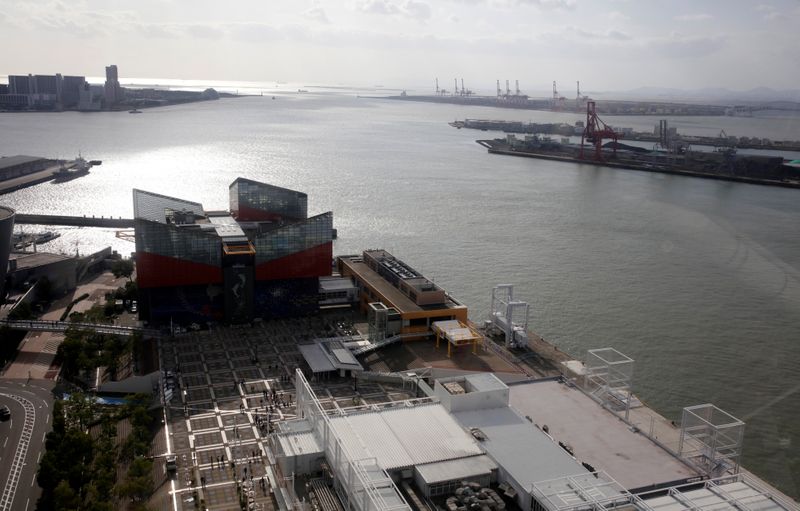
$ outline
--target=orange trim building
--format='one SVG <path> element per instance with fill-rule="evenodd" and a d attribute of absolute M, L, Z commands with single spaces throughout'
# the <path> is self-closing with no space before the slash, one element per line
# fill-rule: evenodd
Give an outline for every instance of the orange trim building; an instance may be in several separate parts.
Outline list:
<path fill-rule="evenodd" d="M 389 308 L 388 321 L 390 334 L 420 334 L 407 338 L 422 339 L 432 335 L 432 324 L 437 321 L 458 320 L 467 324 L 468 311 L 467 307 L 454 299 L 442 289 L 409 266 L 384 250 L 366 250 L 362 255 L 342 256 L 337 257 L 338 272 L 344 277 L 352 277 L 359 290 L 359 305 L 362 312 L 369 313 L 371 303 L 379 302 Z"/>

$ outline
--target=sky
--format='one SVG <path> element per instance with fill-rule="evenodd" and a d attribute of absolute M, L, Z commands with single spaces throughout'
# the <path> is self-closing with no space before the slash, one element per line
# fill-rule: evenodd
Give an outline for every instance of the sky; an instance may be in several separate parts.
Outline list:
<path fill-rule="evenodd" d="M 645 86 L 691 89 L 723 87 L 739 91 L 763 86 L 778 89 L 799 89 L 800 69 L 797 29 L 800 25 L 800 1 L 600 0 L 235 0 L 0 0 L 0 74 L 54 73 L 103 76 L 105 65 L 117 63 L 122 83 L 126 77 L 273 82 L 397 87 L 415 90 L 432 89 L 435 78 L 451 89 L 455 78 L 464 79 L 468 89 L 494 92 L 496 80 L 519 80 L 522 91 L 548 91 L 554 80 L 561 83 L 560 92 L 571 96 L 579 79 L 584 91 L 623 91 Z"/>

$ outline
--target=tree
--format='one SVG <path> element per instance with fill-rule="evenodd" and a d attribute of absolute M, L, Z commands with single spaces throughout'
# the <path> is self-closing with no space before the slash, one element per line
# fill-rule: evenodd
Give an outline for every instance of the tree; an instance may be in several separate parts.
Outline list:
<path fill-rule="evenodd" d="M 111 270 L 113 274 L 116 278 L 125 277 L 131 282 L 131 278 L 134 271 L 134 265 L 132 259 L 119 259 L 113 263 Z"/>

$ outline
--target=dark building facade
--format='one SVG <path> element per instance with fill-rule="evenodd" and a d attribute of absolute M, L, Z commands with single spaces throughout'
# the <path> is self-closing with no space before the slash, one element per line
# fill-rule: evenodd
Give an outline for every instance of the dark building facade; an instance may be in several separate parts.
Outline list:
<path fill-rule="evenodd" d="M 268 318 L 302 315 L 315 312 L 318 307 L 319 277 L 332 274 L 332 212 L 307 218 L 307 196 L 302 193 L 244 179 L 238 179 L 230 185 L 231 212 L 204 210 L 201 204 L 134 189 L 134 206 L 137 270 L 141 318 L 157 322 L 176 321 L 220 321 L 242 323 L 257 317 Z"/>
<path fill-rule="evenodd" d="M 14 210 L 6 207 L 0 206 L 0 300 L 4 299 L 6 290 L 5 284 L 9 257 L 12 245 L 12 238 L 14 223 Z"/>

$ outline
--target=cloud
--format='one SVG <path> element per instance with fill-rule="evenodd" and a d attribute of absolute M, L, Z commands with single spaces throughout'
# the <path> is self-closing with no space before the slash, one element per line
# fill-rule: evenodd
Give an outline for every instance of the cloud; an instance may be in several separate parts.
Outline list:
<path fill-rule="evenodd" d="M 429 4 L 416 0 L 404 0 L 400 1 L 386 0 L 361 0 L 355 4 L 356 10 L 370 14 L 396 16 L 403 16 L 423 21 L 431 18 L 431 10 Z"/>
<path fill-rule="evenodd" d="M 612 11 L 606 14 L 607 18 L 613 21 L 626 21 L 631 20 L 629 16 L 619 11 Z"/>
<path fill-rule="evenodd" d="M 686 36 L 679 33 L 672 33 L 667 36 L 653 38 L 646 41 L 645 48 L 653 51 L 665 58 L 695 58 L 704 57 L 715 53 L 724 47 L 727 42 L 726 37 L 719 35 L 713 36 Z"/>
<path fill-rule="evenodd" d="M 520 5 L 531 5 L 546 9 L 563 9 L 568 10 L 574 8 L 576 4 L 576 0 L 512 0 L 513 3 Z"/>
<path fill-rule="evenodd" d="M 329 24 L 330 22 L 323 8 L 318 6 L 316 6 L 306 10 L 303 14 L 303 16 L 308 19 L 321 23 L 325 24 Z"/>
<path fill-rule="evenodd" d="M 762 13 L 763 19 L 769 21 L 773 21 L 778 19 L 782 17 L 782 13 L 775 7 L 771 5 L 765 4 L 760 4 L 755 7 L 755 11 Z"/>
<path fill-rule="evenodd" d="M 675 16 L 672 18 L 677 21 L 686 21 L 690 22 L 701 21 L 705 21 L 713 19 L 712 15 L 705 13 L 698 13 L 694 14 L 687 14 Z"/>
<path fill-rule="evenodd" d="M 218 39 L 224 36 L 225 34 L 222 30 L 214 26 L 205 24 L 192 24 L 188 25 L 185 25 L 181 27 L 186 34 L 195 38 L 210 39 Z"/>

